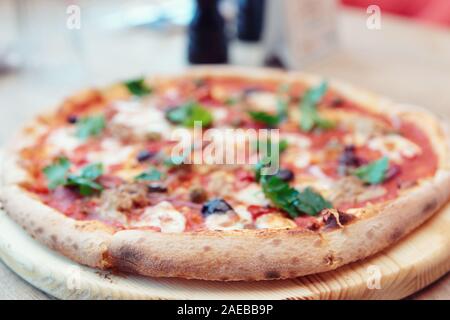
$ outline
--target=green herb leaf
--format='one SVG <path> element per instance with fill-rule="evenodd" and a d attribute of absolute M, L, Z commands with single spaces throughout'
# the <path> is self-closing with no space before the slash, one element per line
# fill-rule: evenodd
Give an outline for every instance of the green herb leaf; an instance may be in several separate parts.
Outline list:
<path fill-rule="evenodd" d="M 273 146 L 270 140 L 271 139 L 268 139 L 266 149 L 266 154 L 263 159 L 256 164 L 254 168 L 255 174 L 255 179 L 258 183 L 260 181 L 261 173 L 261 169 L 265 167 L 270 165 L 272 160 L 272 148 Z M 278 155 L 280 155 L 287 149 L 288 145 L 288 143 L 286 139 L 281 139 L 283 140 L 280 140 L 277 146 L 278 150 Z M 262 149 L 261 145 L 262 141 L 258 140 L 256 143 L 256 148 L 259 153 Z"/>
<path fill-rule="evenodd" d="M 77 127 L 76 136 L 84 140 L 92 136 L 96 136 L 100 134 L 103 130 L 105 127 L 105 119 L 103 115 L 99 115 L 97 116 L 85 117 L 81 119 L 77 122 Z"/>
<path fill-rule="evenodd" d="M 152 91 L 150 87 L 148 87 L 146 83 L 144 78 L 141 78 L 137 79 L 131 80 L 124 82 L 124 84 L 132 95 L 136 96 L 144 96 L 150 94 Z"/>
<path fill-rule="evenodd" d="M 43 173 L 44 173 L 48 181 L 48 188 L 52 190 L 56 188 L 56 187 L 60 185 L 64 185 L 66 181 L 66 176 L 69 170 L 71 163 L 66 157 L 62 157 L 57 159 L 56 163 L 48 166 L 43 169 Z"/>
<path fill-rule="evenodd" d="M 185 159 L 187 158 L 188 154 L 184 154 L 186 155 L 176 156 L 167 157 L 165 160 L 164 158 L 164 165 L 171 167 L 182 165 Z"/>
<path fill-rule="evenodd" d="M 315 192 L 311 188 L 307 188 L 298 194 L 298 198 L 299 202 L 297 203 L 297 207 L 300 211 L 305 213 L 309 215 L 315 215 L 321 211 L 326 208 L 331 208 L 332 204 L 326 200 L 319 194 Z"/>
<path fill-rule="evenodd" d="M 266 151 L 266 155 L 267 157 L 271 157 L 273 148 L 278 148 L 278 155 L 282 153 L 287 149 L 288 145 L 288 143 L 286 139 L 282 139 L 277 143 L 279 144 L 273 143 L 272 143 L 271 139 L 267 139 L 266 141 L 262 140 L 257 140 L 255 145 L 256 149 L 257 152 L 261 152 L 263 149 L 262 145 L 265 144 L 266 146 L 264 151 Z"/>
<path fill-rule="evenodd" d="M 283 98 L 277 98 L 277 114 L 275 115 L 266 112 L 260 111 L 250 111 L 248 112 L 254 121 L 262 123 L 271 128 L 278 126 L 283 120 L 287 118 L 288 101 L 281 99 Z"/>
<path fill-rule="evenodd" d="M 293 219 L 303 213 L 310 215 L 316 215 L 325 208 L 331 208 L 332 204 L 326 200 L 319 194 L 315 192 L 310 188 L 307 188 L 300 192 L 294 188 L 290 187 L 288 183 L 275 176 L 261 176 L 261 183 L 264 194 L 271 202 L 274 206 L 288 213 Z"/>
<path fill-rule="evenodd" d="M 148 181 L 157 181 L 161 180 L 162 176 L 162 173 L 156 169 L 154 168 L 151 169 L 146 171 L 142 173 L 135 177 L 135 180 Z"/>
<path fill-rule="evenodd" d="M 194 127 L 195 122 L 198 121 L 202 123 L 202 127 L 206 127 L 210 126 L 213 120 L 212 114 L 205 108 L 199 104 L 194 102 L 191 102 L 179 107 L 174 108 L 167 111 L 166 116 L 168 120 L 175 124 L 180 124 L 186 127 Z"/>
<path fill-rule="evenodd" d="M 66 186 L 76 186 L 78 189 L 81 195 L 91 195 L 95 191 L 102 190 L 102 186 L 93 180 L 98 178 L 103 172 L 102 165 L 98 163 L 89 165 L 82 169 L 79 175 L 72 174 L 68 175 L 68 172 L 71 165 L 70 161 L 66 158 L 59 158 L 55 164 L 45 167 L 43 171 L 49 181 L 49 189 L 55 189 L 56 187 L 61 185 Z"/>
<path fill-rule="evenodd" d="M 94 180 L 101 176 L 103 172 L 103 165 L 100 163 L 95 163 L 85 166 L 81 171 L 80 176 L 84 178 Z"/>
<path fill-rule="evenodd" d="M 90 179 L 79 176 L 69 176 L 67 180 L 67 184 L 65 185 L 71 186 L 75 186 L 77 187 L 80 194 L 84 196 L 88 196 L 93 194 L 93 193 L 97 191 L 101 191 L 103 188 L 101 185 L 94 181 Z"/>
<path fill-rule="evenodd" d="M 329 129 L 333 127 L 334 123 L 328 120 L 321 118 L 317 110 L 317 105 L 326 93 L 328 86 L 326 82 L 322 82 L 319 86 L 309 89 L 306 93 L 300 103 L 301 115 L 300 127 L 304 131 L 309 132 L 315 127 L 323 129 Z"/>
<path fill-rule="evenodd" d="M 387 171 L 389 167 L 389 159 L 386 157 L 384 157 L 371 163 L 367 165 L 358 168 L 352 173 L 363 181 L 370 184 L 380 184 L 385 180 L 385 176 Z"/>
<path fill-rule="evenodd" d="M 279 152 L 280 154 L 284 152 L 287 149 L 288 145 L 288 141 L 285 139 L 283 139 L 279 141 L 279 146 L 278 144 Z"/>
<path fill-rule="evenodd" d="M 276 127 L 280 122 L 280 118 L 278 114 L 276 115 L 272 115 L 266 112 L 258 111 L 248 111 L 249 114 L 252 118 L 254 120 L 257 122 L 263 123 L 269 127 Z"/>
<path fill-rule="evenodd" d="M 94 181 L 99 177 L 100 177 L 103 172 L 103 165 L 100 163 L 96 163 L 85 166 L 82 170 L 79 175 L 69 175 L 67 180 L 66 185 L 71 186 L 76 186 L 78 189 L 81 195 L 86 196 L 92 195 L 95 191 L 100 191 L 104 188 L 100 184 Z"/>

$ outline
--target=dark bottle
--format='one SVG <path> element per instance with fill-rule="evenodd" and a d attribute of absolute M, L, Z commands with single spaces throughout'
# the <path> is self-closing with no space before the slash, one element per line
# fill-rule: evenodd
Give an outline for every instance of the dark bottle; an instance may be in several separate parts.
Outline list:
<path fill-rule="evenodd" d="M 218 0 L 197 0 L 197 6 L 196 11 L 188 29 L 188 35 L 189 39 L 188 48 L 188 61 L 193 64 L 211 64 L 228 63 L 228 47 L 227 38 L 225 30 L 225 22 L 218 9 Z"/>
<path fill-rule="evenodd" d="M 238 7 L 237 31 L 237 35 L 239 39 L 244 41 L 255 42 L 260 40 L 262 32 L 264 19 L 264 12 L 265 0 L 239 0 Z"/>

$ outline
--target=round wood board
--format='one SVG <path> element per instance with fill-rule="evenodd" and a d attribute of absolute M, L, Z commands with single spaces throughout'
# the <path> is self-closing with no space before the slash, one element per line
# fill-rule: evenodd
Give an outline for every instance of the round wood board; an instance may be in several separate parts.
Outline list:
<path fill-rule="evenodd" d="M 23 278 L 35 286 L 58 298 L 71 299 L 258 299 L 399 299 L 414 293 L 443 275 L 450 269 L 450 204 L 413 233 L 394 246 L 368 259 L 345 266 L 331 272 L 306 276 L 297 279 L 254 282 L 217 282 L 179 279 L 151 278 L 100 271 L 79 265 L 49 249 L 33 239 L 7 216 L 6 212 L 0 211 L 0 258 L 12 269 Z"/>

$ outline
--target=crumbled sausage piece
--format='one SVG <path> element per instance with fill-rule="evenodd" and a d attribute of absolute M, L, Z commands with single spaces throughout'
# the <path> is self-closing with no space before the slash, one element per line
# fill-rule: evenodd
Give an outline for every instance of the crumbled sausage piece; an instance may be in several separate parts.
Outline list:
<path fill-rule="evenodd" d="M 145 207 L 148 203 L 147 193 L 148 195 L 148 189 L 146 185 L 142 183 L 126 183 L 112 189 L 106 190 L 102 193 L 101 202 L 107 206 L 107 207 L 116 209 L 120 211 L 126 211 L 138 207 Z"/>
<path fill-rule="evenodd" d="M 206 201 L 207 199 L 207 194 L 205 190 L 203 188 L 199 187 L 196 187 L 192 189 L 191 188 L 189 196 L 191 201 L 195 203 L 202 203 Z"/>

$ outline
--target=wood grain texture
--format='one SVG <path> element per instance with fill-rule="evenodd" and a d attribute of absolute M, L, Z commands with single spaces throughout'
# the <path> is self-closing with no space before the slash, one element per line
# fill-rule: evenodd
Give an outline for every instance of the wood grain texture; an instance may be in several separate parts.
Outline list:
<path fill-rule="evenodd" d="M 232 299 L 399 299 L 410 295 L 442 276 L 450 270 L 450 236 L 447 231 L 450 227 L 450 204 L 413 233 L 394 246 L 368 259 L 345 266 L 335 271 L 288 280 L 252 282 L 230 282 L 226 283 L 205 281 L 174 279 L 159 279 L 97 271 L 87 267 L 81 266 L 50 250 L 31 238 L 3 212 L 0 212 L 0 257 L 7 265 L 28 282 L 57 298 L 70 299 L 217 299 L 221 300 Z"/>

